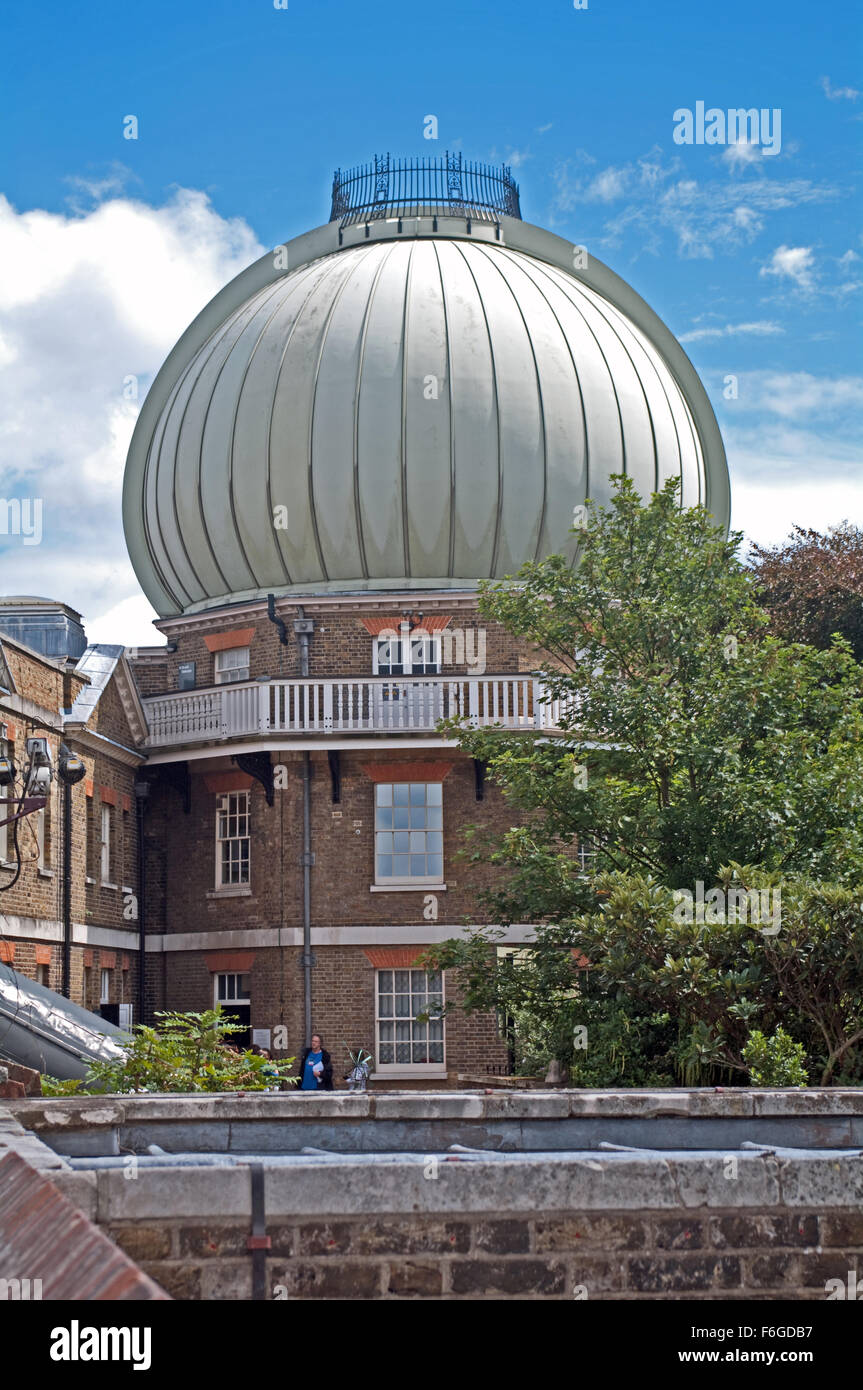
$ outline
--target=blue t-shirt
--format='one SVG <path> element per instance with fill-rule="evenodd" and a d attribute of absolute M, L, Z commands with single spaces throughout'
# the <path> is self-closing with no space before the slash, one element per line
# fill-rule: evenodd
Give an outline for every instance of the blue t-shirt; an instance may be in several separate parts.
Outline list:
<path fill-rule="evenodd" d="M 316 1064 L 322 1063 L 322 1052 L 310 1052 L 307 1057 L 303 1075 L 301 1089 L 306 1089 L 315 1090 L 319 1089 L 318 1079 L 315 1075 L 313 1069 Z"/>

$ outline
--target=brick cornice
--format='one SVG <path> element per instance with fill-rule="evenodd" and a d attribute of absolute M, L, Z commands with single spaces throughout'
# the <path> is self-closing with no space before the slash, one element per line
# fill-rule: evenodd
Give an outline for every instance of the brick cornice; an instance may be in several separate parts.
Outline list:
<path fill-rule="evenodd" d="M 409 946 L 401 947 L 374 947 L 364 949 L 364 954 L 369 961 L 376 969 L 387 968 L 405 969 L 415 965 L 426 948 Z"/>
<path fill-rule="evenodd" d="M 239 629 L 203 634 L 203 640 L 208 650 L 212 653 L 233 648 L 249 646 L 255 634 L 255 627 L 248 627 Z"/>
<path fill-rule="evenodd" d="M 388 783 L 397 781 L 420 782 L 443 782 L 455 764 L 451 761 L 437 760 L 395 760 L 380 763 L 372 762 L 362 764 L 362 769 L 374 783 Z"/>
<path fill-rule="evenodd" d="M 255 959 L 255 952 L 248 950 L 236 950 L 232 951 L 210 951 L 204 953 L 204 959 L 208 969 L 211 973 L 230 972 L 246 973 L 251 970 Z"/>
<path fill-rule="evenodd" d="M 382 617 L 362 617 L 358 620 L 370 635 L 376 636 L 383 632 L 395 632 L 400 634 L 403 627 L 410 627 L 409 623 L 399 614 Z M 430 634 L 444 630 L 452 622 L 452 615 L 424 615 L 422 622 L 416 624 L 411 628 L 410 635 L 419 634 Z"/>
<path fill-rule="evenodd" d="M 208 792 L 216 794 L 221 794 L 233 791 L 246 790 L 251 788 L 253 779 L 250 775 L 239 770 L 230 770 L 222 772 L 203 773 L 203 781 Z"/>

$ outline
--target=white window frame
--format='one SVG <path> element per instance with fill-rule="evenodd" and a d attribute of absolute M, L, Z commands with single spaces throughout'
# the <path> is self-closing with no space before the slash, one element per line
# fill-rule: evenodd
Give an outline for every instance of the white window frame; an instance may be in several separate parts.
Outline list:
<path fill-rule="evenodd" d="M 102 802 L 100 808 L 100 881 L 102 885 L 111 886 L 111 858 L 112 806 L 106 802 Z"/>
<path fill-rule="evenodd" d="M 414 976 L 424 975 L 426 988 L 421 997 L 428 1001 L 428 975 L 438 975 L 440 987 L 437 992 L 442 1007 L 445 1003 L 445 980 L 443 972 L 432 972 L 409 968 L 404 971 L 393 969 L 380 969 L 375 971 L 375 1074 L 382 1077 L 405 1073 L 430 1076 L 446 1074 L 446 1035 L 445 1018 L 431 1019 L 425 1024 L 416 1024 L 415 1013 L 424 1011 L 424 1007 L 415 1008 L 412 1001 L 418 996 L 413 989 Z M 428 1033 L 434 1022 L 439 1026 L 441 1046 L 441 1060 L 400 1062 L 395 1060 L 397 1041 L 395 1035 L 397 1025 L 409 1025 L 409 1043 L 412 1060 L 416 1047 L 430 1044 Z M 395 1017 L 395 1000 L 398 994 L 406 991 L 395 991 L 396 976 L 406 973 L 409 977 L 410 1014 Z M 381 1062 L 381 1048 L 389 1044 L 389 1040 L 382 1042 L 381 1024 L 392 1025 L 393 1062 Z M 381 999 L 393 998 L 393 1014 L 381 1013 Z M 384 976 L 392 977 L 393 991 L 382 991 L 380 987 Z M 427 1030 L 425 1039 L 415 1037 L 414 1028 Z"/>
<path fill-rule="evenodd" d="M 220 650 L 215 653 L 214 670 L 214 683 L 218 685 L 223 684 L 238 683 L 248 681 L 250 677 L 250 646 L 238 646 Z"/>
<path fill-rule="evenodd" d="M 411 676 L 440 675 L 442 662 L 440 634 L 427 632 L 421 628 L 422 635 L 416 638 L 406 625 L 402 625 L 396 638 L 378 634 L 373 638 L 372 659 L 373 675 L 386 675 L 395 681 Z M 397 646 L 397 660 L 381 661 L 381 648 Z M 380 670 L 382 666 L 391 669 L 392 665 L 402 666 L 402 673 L 393 675 L 390 669 Z M 438 669 L 433 672 L 425 672 L 419 668 L 434 664 Z M 421 642 L 424 649 L 418 661 L 416 648 Z"/>
<path fill-rule="evenodd" d="M 250 971 L 232 971 L 230 972 L 215 972 L 213 979 L 214 1007 L 220 1004 L 237 1005 L 251 1005 Z M 240 985 L 243 978 L 248 982 L 245 993 L 241 992 Z M 235 994 L 229 993 L 232 987 Z M 226 982 L 223 987 L 221 981 Z M 221 988 L 225 990 L 224 995 Z"/>
<path fill-rule="evenodd" d="M 110 1004 L 111 971 L 109 967 L 100 967 L 100 992 L 99 1005 Z"/>
<path fill-rule="evenodd" d="M 375 886 L 444 886 L 443 809 L 442 782 L 380 782 L 375 784 L 374 867 Z M 391 859 L 391 869 L 397 857 L 410 859 L 418 854 L 440 856 L 440 873 L 422 874 L 387 872 L 381 870 L 381 860 Z M 413 848 L 413 835 L 423 835 L 425 848 Z M 429 848 L 428 835 L 439 836 L 439 848 Z M 396 836 L 408 836 L 408 848 L 402 848 L 403 840 L 396 849 Z M 422 803 L 416 797 L 415 788 L 425 788 Z M 436 797 L 429 797 L 432 788 L 440 789 Z M 402 800 L 404 787 L 408 788 L 407 801 Z M 421 824 L 418 813 L 421 809 L 426 813 Z M 440 825 L 428 824 L 429 820 L 440 820 Z"/>
<path fill-rule="evenodd" d="M 250 884 L 250 851 L 251 847 L 250 804 L 250 794 L 248 790 L 242 790 L 217 795 L 215 822 L 215 891 L 228 893 L 248 888 Z M 239 859 L 241 876 L 235 879 L 223 877 L 224 860 L 222 845 L 244 841 L 246 846 L 245 857 L 240 850 Z M 231 817 L 236 817 L 238 825 L 242 817 L 245 821 L 245 834 L 222 834 L 222 816 L 227 816 L 227 828 L 230 832 Z M 243 857 L 245 861 L 245 877 L 242 876 Z"/>

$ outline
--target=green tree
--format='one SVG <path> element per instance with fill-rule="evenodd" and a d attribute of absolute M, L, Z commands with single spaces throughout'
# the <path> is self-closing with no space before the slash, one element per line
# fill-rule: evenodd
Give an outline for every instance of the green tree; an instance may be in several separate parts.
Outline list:
<path fill-rule="evenodd" d="M 725 537 L 701 508 L 680 510 L 673 480 L 643 506 L 630 480 L 618 478 L 610 507 L 592 507 L 573 568 L 560 555 L 522 568 L 517 580 L 483 585 L 481 611 L 535 646 L 538 678 L 559 706 L 562 734 L 542 736 L 450 724 L 465 750 L 483 761 L 519 816 L 517 825 L 495 844 L 476 831 L 466 853 L 501 866 L 504 886 L 483 896 L 496 922 L 540 921 L 537 944 L 516 970 L 502 971 L 493 950 L 496 932 L 481 928 L 431 954 L 438 963 L 460 969 L 467 1008 L 503 1007 L 513 1017 L 526 1008 L 540 1036 L 561 1036 L 554 1019 L 572 1009 L 574 949 L 589 958 L 593 1008 L 608 1022 L 616 1008 L 627 1015 L 608 1057 L 631 1037 L 650 1040 L 654 1058 L 689 1078 L 712 1066 L 744 1074 L 745 1018 L 717 1039 L 717 1018 L 733 1004 L 714 995 L 704 1008 L 693 1007 L 703 980 L 681 997 L 653 987 L 637 991 L 593 956 L 600 944 L 585 924 L 604 921 L 605 899 L 631 879 L 636 900 L 648 882 L 663 892 L 714 883 L 731 864 L 757 865 L 764 874 L 802 875 L 849 888 L 863 881 L 863 842 L 861 838 L 863 672 L 841 640 L 825 651 L 770 635 L 754 577 L 737 558 L 740 536 Z M 613 950 L 632 967 L 624 940 L 639 936 L 630 922 Z M 740 989 L 734 972 L 751 969 L 748 960 L 730 962 L 728 989 Z M 747 997 L 742 1012 L 758 1013 L 758 999 Z"/>

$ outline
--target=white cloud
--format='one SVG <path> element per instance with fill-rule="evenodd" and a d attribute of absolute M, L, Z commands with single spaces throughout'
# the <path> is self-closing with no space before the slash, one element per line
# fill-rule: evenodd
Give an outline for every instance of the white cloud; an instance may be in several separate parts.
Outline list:
<path fill-rule="evenodd" d="M 782 334 L 784 330 L 780 325 L 772 321 L 755 321 L 693 329 L 683 334 L 678 335 L 678 341 L 682 343 L 713 340 L 738 336 L 755 336 L 762 337 Z"/>
<path fill-rule="evenodd" d="M 765 370 L 739 373 L 738 378 L 738 397 L 729 410 L 729 416 L 749 411 L 775 415 L 787 420 L 816 420 L 822 417 L 830 421 L 836 432 L 847 424 L 849 438 L 853 436 L 855 420 L 863 409 L 863 376 L 819 377 L 804 371 L 788 372 Z"/>
<path fill-rule="evenodd" d="M 729 253 L 752 243 L 764 229 L 771 215 L 809 204 L 821 204 L 839 196 L 837 187 L 804 179 L 780 179 L 766 169 L 763 159 L 753 173 L 749 171 L 751 156 L 740 145 L 728 148 L 730 177 L 710 178 L 700 181 L 684 175 L 684 166 L 679 156 L 668 158 L 658 146 L 631 163 L 594 172 L 592 156 L 581 150 L 555 170 L 557 189 L 552 215 L 566 214 L 591 202 L 601 203 L 626 198 L 624 206 L 605 222 L 597 244 L 616 248 L 627 235 L 640 235 L 642 251 L 659 254 L 667 237 L 675 238 L 680 257 L 711 259 L 719 252 Z"/>
<path fill-rule="evenodd" d="M 724 150 L 721 156 L 722 160 L 735 170 L 739 167 L 745 167 L 757 162 L 764 157 L 762 148 L 758 143 L 742 140 L 730 143 Z"/>
<path fill-rule="evenodd" d="M 26 548 L 17 537 L 0 537 L 0 591 L 38 593 L 65 600 L 83 613 L 90 633 L 98 632 L 102 640 L 147 643 L 160 640 L 147 621 L 148 609 L 126 555 L 121 522 L 120 494 L 125 456 L 139 406 L 154 375 L 180 334 L 215 293 L 264 250 L 244 220 L 221 218 L 203 193 L 180 189 L 158 209 L 124 196 L 101 202 L 87 213 L 19 212 L 0 196 L 0 264 L 13 268 L 0 285 L 0 495 L 43 498 L 43 541 Z M 124 380 L 137 377 L 139 401 L 124 396 Z M 118 623 L 131 612 L 138 613 L 133 634 Z M 98 180 L 85 191 L 99 195 Z M 118 630 L 108 631 L 117 614 Z"/>
<path fill-rule="evenodd" d="M 820 83 L 828 99 L 832 101 L 845 100 L 856 101 L 860 95 L 860 91 L 851 87 L 847 87 L 833 88 L 828 77 L 821 77 Z"/>
<path fill-rule="evenodd" d="M 622 197 L 627 190 L 630 176 L 628 169 L 609 167 L 594 177 L 587 186 L 583 195 L 584 199 L 588 201 L 613 201 Z"/>
<path fill-rule="evenodd" d="M 814 259 L 812 247 L 790 247 L 782 245 L 774 251 L 769 262 L 760 269 L 759 276 L 772 276 L 782 279 L 789 279 L 799 288 L 807 291 L 812 289 L 814 284 L 813 275 Z"/>

